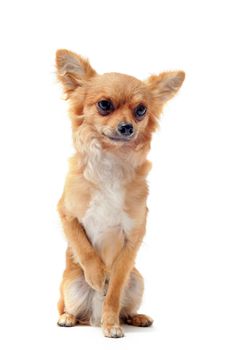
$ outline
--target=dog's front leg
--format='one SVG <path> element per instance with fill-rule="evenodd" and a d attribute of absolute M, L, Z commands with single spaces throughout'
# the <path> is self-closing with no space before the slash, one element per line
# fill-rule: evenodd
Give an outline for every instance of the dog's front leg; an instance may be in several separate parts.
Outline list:
<path fill-rule="evenodd" d="M 61 202 L 58 206 L 58 209 L 63 226 L 64 232 L 68 241 L 68 244 L 73 254 L 73 258 L 74 262 L 80 264 L 84 272 L 85 278 L 88 284 L 94 289 L 102 293 L 104 290 L 106 274 L 106 269 L 104 264 L 101 259 L 98 255 L 88 239 L 85 230 L 76 218 L 67 214 L 64 209 Z"/>
<path fill-rule="evenodd" d="M 102 318 L 102 327 L 105 337 L 120 337 L 124 336 L 123 331 L 121 327 L 119 318 L 120 314 L 120 304 L 121 294 L 132 270 L 134 266 L 134 263 L 138 249 L 141 243 L 144 233 L 144 226 L 139 229 L 134 231 L 130 236 L 129 234 L 130 239 L 127 240 L 124 247 L 119 255 L 114 262 L 112 267 L 111 272 L 107 294 L 104 302 Z"/>

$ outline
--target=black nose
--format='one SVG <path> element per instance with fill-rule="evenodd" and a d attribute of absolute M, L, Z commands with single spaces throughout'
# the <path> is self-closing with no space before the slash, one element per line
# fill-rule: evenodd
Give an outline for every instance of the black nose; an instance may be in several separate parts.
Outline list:
<path fill-rule="evenodd" d="M 125 123 L 123 122 L 118 125 L 118 132 L 123 136 L 130 136 L 132 135 L 134 131 L 133 129 L 133 125 L 129 123 Z"/>

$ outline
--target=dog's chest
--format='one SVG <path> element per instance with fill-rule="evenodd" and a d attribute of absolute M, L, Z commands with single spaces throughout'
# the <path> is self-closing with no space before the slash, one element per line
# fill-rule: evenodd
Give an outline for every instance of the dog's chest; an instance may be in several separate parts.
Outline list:
<path fill-rule="evenodd" d="M 132 222 L 128 215 L 124 210 L 124 193 L 123 189 L 116 185 L 111 186 L 111 189 L 106 186 L 96 191 L 93 195 L 88 208 L 82 220 L 82 222 L 88 235 L 90 240 L 92 241 L 93 245 L 98 245 L 99 241 L 104 239 L 106 234 L 110 231 L 126 232 L 130 229 Z"/>
<path fill-rule="evenodd" d="M 124 209 L 125 197 L 124 179 L 126 174 L 124 174 L 125 170 L 117 159 L 108 154 L 99 158 L 96 158 L 89 163 L 86 169 L 86 177 L 90 179 L 94 177 L 97 185 L 96 190 L 92 193 L 89 205 L 81 221 L 93 246 L 99 250 L 104 251 L 108 250 L 110 253 L 111 249 L 114 255 L 114 246 L 119 248 L 124 242 L 126 233 L 130 231 L 133 225 L 133 220 L 128 215 Z"/>

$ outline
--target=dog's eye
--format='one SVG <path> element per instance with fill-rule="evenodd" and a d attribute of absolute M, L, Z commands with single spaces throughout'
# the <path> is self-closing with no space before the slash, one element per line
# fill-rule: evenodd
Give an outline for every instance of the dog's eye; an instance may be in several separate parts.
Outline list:
<path fill-rule="evenodd" d="M 101 115 L 105 116 L 111 113 L 114 109 L 114 107 L 111 101 L 109 100 L 102 100 L 98 102 L 97 105 L 98 110 Z"/>
<path fill-rule="evenodd" d="M 146 113 L 147 109 L 143 104 L 139 104 L 134 110 L 134 113 L 137 120 L 142 120 L 144 117 Z"/>

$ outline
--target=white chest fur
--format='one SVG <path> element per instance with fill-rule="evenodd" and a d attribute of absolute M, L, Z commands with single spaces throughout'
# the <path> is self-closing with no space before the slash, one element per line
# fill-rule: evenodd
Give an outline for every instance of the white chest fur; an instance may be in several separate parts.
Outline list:
<path fill-rule="evenodd" d="M 97 146 L 94 151 L 90 156 L 87 162 L 86 169 L 83 175 L 90 181 L 95 182 L 97 188 L 92 195 L 91 200 L 84 216 L 81 221 L 92 244 L 98 249 L 103 248 L 105 244 L 114 246 L 114 239 L 121 241 L 125 239 L 125 234 L 131 230 L 133 226 L 133 221 L 124 210 L 125 194 L 124 182 L 129 172 L 128 165 L 111 153 L 104 152 Z"/>

